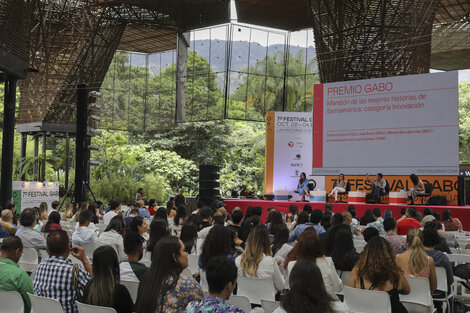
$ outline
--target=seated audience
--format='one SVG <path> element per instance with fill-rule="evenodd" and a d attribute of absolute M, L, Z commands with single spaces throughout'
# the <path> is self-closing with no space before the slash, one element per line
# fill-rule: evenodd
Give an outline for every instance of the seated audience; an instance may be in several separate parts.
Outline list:
<path fill-rule="evenodd" d="M 41 202 L 39 206 L 39 220 L 46 222 L 48 219 L 48 206 L 46 202 Z"/>
<path fill-rule="evenodd" d="M 89 203 L 85 201 L 79 204 L 79 210 L 72 216 L 71 220 L 78 222 L 79 215 L 83 212 L 88 210 L 88 207 Z"/>
<path fill-rule="evenodd" d="M 200 301 L 194 301 L 189 303 L 184 313 L 204 313 L 208 312 L 215 313 L 244 313 L 244 311 L 235 306 L 229 304 L 227 301 L 230 297 L 236 286 L 237 276 L 237 268 L 233 261 L 223 256 L 212 257 L 208 262 L 206 274 L 209 290 L 209 294 Z"/>
<path fill-rule="evenodd" d="M 0 238 L 4 238 L 15 234 L 17 229 L 16 225 L 14 224 L 13 223 L 13 214 L 11 210 L 5 209 L 1 212 L 0 227 Z"/>
<path fill-rule="evenodd" d="M 330 228 L 332 223 L 331 222 L 333 214 L 329 211 L 325 211 L 322 216 L 320 223 L 320 225 L 324 228 L 325 232 L 328 232 Z"/>
<path fill-rule="evenodd" d="M 288 244 L 289 236 L 289 231 L 286 224 L 282 224 L 277 226 L 273 229 L 271 230 L 273 238 L 271 246 L 271 248 L 273 255 L 277 255 L 275 254 L 284 246 L 288 246 L 292 248 L 292 246 Z"/>
<path fill-rule="evenodd" d="M 236 207 L 231 212 L 231 223 L 226 227 L 230 230 L 238 234 L 240 231 L 241 225 L 243 221 L 243 213 L 240 208 Z"/>
<path fill-rule="evenodd" d="M 460 233 L 463 229 L 462 225 L 459 219 L 455 218 L 452 218 L 450 210 L 446 209 L 442 212 L 442 216 L 441 221 L 444 226 L 446 231 L 460 231 Z"/>
<path fill-rule="evenodd" d="M 60 224 L 60 218 L 61 220 L 60 213 L 54 210 L 49 215 L 47 223 L 43 225 L 41 231 L 46 233 L 51 232 L 55 230 L 61 230 L 62 228 Z"/>
<path fill-rule="evenodd" d="M 201 230 L 205 228 L 210 227 L 212 226 L 212 222 L 213 212 L 211 208 L 206 206 L 200 209 L 199 216 L 200 216 L 202 220 L 201 227 L 202 225 L 202 229 Z"/>
<path fill-rule="evenodd" d="M 342 224 L 344 223 L 344 218 L 342 214 L 336 213 L 332 216 L 331 223 L 331 227 Z"/>
<path fill-rule="evenodd" d="M 160 239 L 171 234 L 169 229 L 167 220 L 165 219 L 156 218 L 154 217 L 150 225 L 150 232 L 149 239 L 146 246 L 146 251 L 151 252 L 153 252 L 153 250 L 157 243 Z"/>
<path fill-rule="evenodd" d="M 445 268 L 447 278 L 448 292 L 451 293 L 451 286 L 454 281 L 452 267 L 451 263 L 447 255 L 440 251 L 433 249 L 436 245 L 440 244 L 441 240 L 436 230 L 432 228 L 425 228 L 422 233 L 423 235 L 423 244 L 427 255 L 433 258 L 436 267 L 441 267 Z"/>
<path fill-rule="evenodd" d="M 339 224 L 330 228 L 327 233 L 326 233 L 324 238 L 321 237 L 323 236 L 319 236 L 322 241 L 323 247 L 323 251 L 325 255 L 330 256 L 335 244 L 335 240 L 336 234 L 338 231 L 342 229 L 349 230 L 349 227 L 345 224 Z"/>
<path fill-rule="evenodd" d="M 367 224 L 367 227 L 372 227 L 376 228 L 379 232 L 380 235 L 384 235 L 385 233 L 383 226 L 383 220 L 380 208 L 374 208 L 372 212 L 373 214 L 374 221 Z"/>
<path fill-rule="evenodd" d="M 396 221 L 392 218 L 385 218 L 383 223 L 384 229 L 386 233 L 384 237 L 384 239 L 386 239 L 390 245 L 394 254 L 400 254 L 406 251 L 407 250 L 407 246 L 406 239 L 402 236 L 397 235 L 397 225 Z"/>
<path fill-rule="evenodd" d="M 432 295 L 437 287 L 436 273 L 434 260 L 426 254 L 423 244 L 423 233 L 417 228 L 412 228 L 408 230 L 407 241 L 408 247 L 407 251 L 396 256 L 398 266 L 405 272 L 405 276 L 420 277 L 429 279 L 430 289 Z"/>
<path fill-rule="evenodd" d="M 106 228 L 103 233 L 100 234 L 97 241 L 97 245 L 102 246 L 107 245 L 112 247 L 116 252 L 118 256 L 119 261 L 125 260 L 126 256 L 124 250 L 123 236 L 124 232 L 124 221 L 122 217 L 118 215 L 112 218 L 110 222 Z"/>
<path fill-rule="evenodd" d="M 369 242 L 370 239 L 375 236 L 379 236 L 380 235 L 378 230 L 376 229 L 378 228 L 370 227 L 366 227 L 362 232 L 363 238 L 364 236 L 364 241 Z"/>
<path fill-rule="evenodd" d="M 76 245 L 80 246 L 84 244 L 92 243 L 97 241 L 97 236 L 96 232 L 92 229 L 88 227 L 90 225 L 92 218 L 92 213 L 88 211 L 85 211 L 79 214 L 79 228 L 73 233 L 72 238 L 72 245 Z"/>
<path fill-rule="evenodd" d="M 173 224 L 176 226 L 183 225 L 186 220 L 187 216 L 187 211 L 186 213 L 187 208 L 185 204 L 183 203 L 179 205 L 174 218 L 173 219 Z"/>
<path fill-rule="evenodd" d="M 73 210 L 74 208 L 72 203 L 68 203 L 65 208 L 65 212 L 59 214 L 61 214 L 61 216 L 62 220 L 65 221 L 71 219 L 73 215 Z"/>
<path fill-rule="evenodd" d="M 108 225 L 111 219 L 115 216 L 119 214 L 121 209 L 121 204 L 117 201 L 111 200 L 109 203 L 110 209 L 103 217 L 103 223 L 106 225 Z"/>
<path fill-rule="evenodd" d="M 335 294 L 343 289 L 343 284 L 337 273 L 332 258 L 324 256 L 321 242 L 319 237 L 314 230 L 310 228 L 303 233 L 294 247 L 287 256 L 283 267 L 287 269 L 288 277 L 297 261 L 301 261 L 306 260 L 315 262 L 322 274 L 326 290 L 335 301 L 339 299 Z"/>
<path fill-rule="evenodd" d="M 241 255 L 236 258 L 235 263 L 238 269 L 238 276 L 241 277 L 241 276 L 249 278 L 271 278 L 273 282 L 274 286 L 277 291 L 284 289 L 285 283 L 284 278 L 281 273 L 278 265 L 276 261 L 272 256 L 269 237 L 268 233 L 264 225 L 257 225 L 251 231 L 246 243 L 246 247 Z"/>
<path fill-rule="evenodd" d="M 272 313 L 349 313 L 348 309 L 343 303 L 332 298 L 326 290 L 321 271 L 313 261 L 305 260 L 303 261 L 298 261 L 293 268 L 289 277 L 289 290 L 285 295 L 281 297 L 280 307 Z"/>
<path fill-rule="evenodd" d="M 58 201 L 52 201 L 51 206 L 51 207 L 52 208 L 48 209 L 47 214 L 50 215 L 50 213 L 54 211 L 58 212 L 60 204 L 60 202 Z"/>
<path fill-rule="evenodd" d="M 27 293 L 33 294 L 34 292 L 30 276 L 22 269 L 17 264 L 23 252 L 23 245 L 21 239 L 15 235 L 11 235 L 3 240 L 1 247 L 0 258 L 0 291 L 16 291 L 20 293 L 24 303 L 24 313 L 29 313 L 31 309 L 31 304 Z"/>
<path fill-rule="evenodd" d="M 143 245 L 144 239 L 139 235 L 137 233 L 131 232 L 124 237 L 124 250 L 127 256 L 126 260 L 120 263 L 120 268 L 121 280 L 130 281 L 140 281 L 143 276 L 147 270 L 147 266 L 143 263 L 139 263 L 143 256 Z"/>
<path fill-rule="evenodd" d="M 358 226 L 359 225 L 356 219 L 355 223 L 353 223 L 353 219 L 351 214 L 349 211 L 345 211 L 341 214 L 343 215 L 344 223 L 345 224 L 349 226 L 353 235 L 355 235 L 359 234 L 360 230 Z"/>
<path fill-rule="evenodd" d="M 303 210 L 304 212 L 308 213 L 309 216 L 312 212 L 312 206 L 308 203 L 304 205 Z"/>
<path fill-rule="evenodd" d="M 39 255 L 39 249 L 45 249 L 46 245 L 46 240 L 43 235 L 34 230 L 33 228 L 37 223 L 37 215 L 35 209 L 27 208 L 22 211 L 20 215 L 20 225 L 17 229 L 16 234 L 22 241 L 24 248 L 35 248 Z"/>
<path fill-rule="evenodd" d="M 131 223 L 134 218 L 134 217 L 139 216 L 139 210 L 135 208 L 134 208 L 129 211 L 129 215 L 126 217 L 125 217 L 124 221 L 126 229 L 128 229 L 129 228 Z"/>
<path fill-rule="evenodd" d="M 225 227 L 221 225 L 215 225 L 209 232 L 207 236 L 202 245 L 201 253 L 199 257 L 198 264 L 201 269 L 205 270 L 209 260 L 213 257 L 223 255 L 232 260 L 234 260 L 231 249 L 232 249 L 233 241 L 232 239 L 233 233 Z"/>
<path fill-rule="evenodd" d="M 240 232 L 239 230 L 238 237 L 244 242 L 246 242 L 249 234 L 250 234 L 252 228 L 260 223 L 259 222 L 259 221 L 262 215 L 262 211 L 263 211 L 262 207 L 256 206 L 258 207 L 248 207 L 246 212 L 245 217 L 241 225 Z"/>
<path fill-rule="evenodd" d="M 148 207 L 148 211 L 150 215 L 150 216 L 154 216 L 156 212 L 157 208 L 157 203 L 155 199 L 150 199 L 148 205 L 149 205 Z"/>
<path fill-rule="evenodd" d="M 11 212 L 13 216 L 13 220 L 12 224 L 14 225 L 18 225 L 17 213 L 16 208 L 16 204 L 14 202 L 10 201 L 9 200 L 5 209 L 0 212 L 2 212 L 6 210 L 12 211 Z"/>
<path fill-rule="evenodd" d="M 164 207 L 159 207 L 156 211 L 155 216 L 154 214 L 154 219 L 157 218 L 164 219 L 168 221 L 168 212 L 166 208 Z"/>
<path fill-rule="evenodd" d="M 144 238 L 146 232 L 147 234 L 148 230 L 148 225 L 146 221 L 143 217 L 139 216 L 136 216 L 131 222 L 128 229 L 129 232 L 133 232 L 137 233 L 143 237 Z"/>
<path fill-rule="evenodd" d="M 84 302 L 91 305 L 107 307 L 111 307 L 115 309 L 117 313 L 132 313 L 134 304 L 129 292 L 126 287 L 120 284 L 120 279 L 119 263 L 117 255 L 114 249 L 109 246 L 101 246 L 94 251 L 93 256 L 93 263 L 92 267 L 94 275 L 87 285 L 83 295 Z"/>
<path fill-rule="evenodd" d="M 149 212 L 147 208 L 146 208 L 143 200 L 139 200 L 139 216 L 143 218 L 149 218 L 151 217 Z"/>
<path fill-rule="evenodd" d="M 78 313 L 75 301 L 79 299 L 73 282 L 73 270 L 74 266 L 72 262 L 68 257 L 70 253 L 82 262 L 84 269 L 77 266 L 77 283 L 79 288 L 83 290 L 91 277 L 92 273 L 92 267 L 82 247 L 75 246 L 70 249 L 70 243 L 69 238 L 66 232 L 62 230 L 58 230 L 50 233 L 47 239 L 47 246 L 46 250 L 49 256 L 39 264 L 33 283 L 34 289 L 34 294 L 38 296 L 56 299 L 60 302 L 65 313 Z"/>
<path fill-rule="evenodd" d="M 453 253 L 450 250 L 449 246 L 453 247 L 458 249 L 459 245 L 454 234 L 442 231 L 443 226 L 440 222 L 436 220 L 432 220 L 425 225 L 424 229 L 428 228 L 435 229 L 440 237 L 440 243 L 436 244 L 433 249 L 449 254 Z"/>
<path fill-rule="evenodd" d="M 373 212 L 372 209 L 367 209 L 364 214 L 362 218 L 360 220 L 360 225 L 364 226 L 368 226 L 366 225 L 375 221 L 375 220 L 373 216 Z"/>
<path fill-rule="evenodd" d="M 330 255 L 334 263 L 336 270 L 345 271 L 351 271 L 359 258 L 359 253 L 357 253 L 354 247 L 352 232 L 348 229 L 341 229 L 336 232 L 336 235 L 334 241 L 334 247 Z"/>
<path fill-rule="evenodd" d="M 204 294 L 198 283 L 190 276 L 185 276 L 180 273 L 188 266 L 188 255 L 184 250 L 184 245 L 176 236 L 166 236 L 157 242 L 152 255 L 152 261 L 151 266 L 148 271 L 144 274 L 139 285 L 137 298 L 134 311 L 138 313 L 172 313 L 183 312 L 189 303 L 193 301 L 199 301 L 203 299 Z"/>
<path fill-rule="evenodd" d="M 91 219 L 92 224 L 98 224 L 100 216 L 98 208 L 95 203 L 90 203 L 87 210 L 92 213 L 92 221 Z"/>
<path fill-rule="evenodd" d="M 283 216 L 281 212 L 274 210 L 269 214 L 269 225 L 267 221 L 266 224 L 266 225 L 268 229 L 270 234 L 271 234 L 271 229 L 273 229 L 273 230 L 278 226 L 284 224 Z"/>
<path fill-rule="evenodd" d="M 421 223 L 424 227 L 425 225 L 425 224 L 433 220 L 435 220 L 435 218 L 432 214 L 432 212 L 431 208 L 427 207 L 423 210 L 424 216 L 422 220 L 421 219 Z"/>
<path fill-rule="evenodd" d="M 391 313 L 401 313 L 407 311 L 400 302 L 399 294 L 409 294 L 410 287 L 405 277 L 397 263 L 392 250 L 386 240 L 379 236 L 376 236 L 371 239 L 362 252 L 356 265 L 353 269 L 351 273 L 348 286 L 368 290 L 385 291 L 390 295 L 391 309 Z"/>
<path fill-rule="evenodd" d="M 285 216 L 285 222 L 288 223 L 292 223 L 294 222 L 298 212 L 298 208 L 297 206 L 292 204 L 293 205 L 289 205 L 288 209 L 288 213 Z"/>
<path fill-rule="evenodd" d="M 321 210 L 317 209 L 310 214 L 310 222 L 307 222 L 303 224 L 297 225 L 296 226 L 292 232 L 291 232 L 289 237 L 289 241 L 294 241 L 298 239 L 304 231 L 308 228 L 313 228 L 319 235 L 325 233 L 325 228 L 324 230 L 323 226 L 319 225 L 322 219 L 323 213 Z M 300 216 L 299 214 L 299 218 L 300 220 Z"/>
<path fill-rule="evenodd" d="M 180 235 L 179 237 L 185 246 L 185 251 L 189 254 L 197 254 L 196 248 L 196 244 L 198 236 L 197 227 L 194 223 L 190 222 L 185 222 L 187 223 L 184 223 L 181 229 Z"/>
<path fill-rule="evenodd" d="M 409 229 L 414 227 L 418 228 L 422 227 L 421 223 L 416 219 L 417 217 L 417 212 L 416 208 L 412 207 L 408 207 L 408 208 L 405 213 L 405 218 L 401 219 L 403 220 L 398 221 L 397 227 L 397 231 L 398 235 L 407 235 Z"/>

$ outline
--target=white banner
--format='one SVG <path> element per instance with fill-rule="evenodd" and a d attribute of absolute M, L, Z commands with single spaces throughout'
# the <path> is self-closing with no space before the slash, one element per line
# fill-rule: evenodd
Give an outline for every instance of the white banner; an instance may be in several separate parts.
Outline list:
<path fill-rule="evenodd" d="M 459 175 L 459 130 L 458 107 L 458 71 L 428 74 L 343 82 L 315 85 L 313 152 L 313 175 L 336 175 L 340 173 L 350 175 L 381 172 L 385 175 L 400 175 L 414 173 L 418 175 Z"/>
<path fill-rule="evenodd" d="M 20 212 L 26 208 L 39 207 L 41 202 L 46 202 L 50 209 L 52 201 L 59 201 L 59 182 L 53 182 L 17 181 L 13 181 L 13 194 L 12 198 L 15 203 L 17 208 L 17 212 Z"/>
<path fill-rule="evenodd" d="M 269 112 L 272 125 L 273 134 L 269 134 L 272 140 L 267 140 L 267 145 L 271 145 L 274 147 L 266 147 L 267 154 L 271 150 L 272 156 L 267 156 L 267 160 L 272 158 L 272 190 L 273 194 L 287 192 L 287 194 L 294 195 L 299 179 L 299 177 L 302 172 L 306 173 L 308 179 L 312 179 L 316 185 L 315 189 L 320 190 L 324 190 L 324 177 L 311 176 L 312 152 L 312 113 L 286 112 Z M 267 165 L 267 171 L 271 170 Z M 271 177 L 268 172 L 267 177 Z"/>

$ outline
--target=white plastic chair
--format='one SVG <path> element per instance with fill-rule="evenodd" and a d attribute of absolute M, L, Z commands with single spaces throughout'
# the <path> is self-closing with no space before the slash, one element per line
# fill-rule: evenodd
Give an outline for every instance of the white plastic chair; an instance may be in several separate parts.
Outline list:
<path fill-rule="evenodd" d="M 142 257 L 141 261 L 151 261 L 151 252 L 149 251 L 144 251 L 144 253 Z"/>
<path fill-rule="evenodd" d="M 82 262 L 75 257 L 73 255 L 69 254 L 68 259 L 70 259 L 71 260 L 73 264 L 77 264 L 82 265 Z"/>
<path fill-rule="evenodd" d="M 275 310 L 280 307 L 280 303 L 279 301 L 275 301 L 269 300 L 261 299 L 261 305 L 265 313 L 271 313 Z"/>
<path fill-rule="evenodd" d="M 192 274 L 196 274 L 199 270 L 198 261 L 198 256 L 194 254 L 189 254 L 188 257 L 188 267 L 191 271 Z"/>
<path fill-rule="evenodd" d="M 136 302 L 138 289 L 139 285 L 139 282 L 121 280 L 120 283 L 125 286 L 128 290 L 134 303 Z"/>
<path fill-rule="evenodd" d="M 209 290 L 208 284 L 205 272 L 203 269 L 199 268 L 200 280 L 200 285 L 202 289 L 204 292 L 208 292 Z M 237 293 L 239 295 L 240 295 L 238 291 Z M 239 284 L 238 285 L 239 287 Z"/>
<path fill-rule="evenodd" d="M 349 309 L 350 309 L 352 313 L 391 313 L 391 308 L 390 297 L 388 293 L 381 291 L 359 289 L 346 286 L 343 288 L 344 298 L 344 302 Z"/>
<path fill-rule="evenodd" d="M 46 250 L 42 249 L 39 250 L 41 258 L 41 262 L 48 258 L 49 258 L 49 256 Z"/>
<path fill-rule="evenodd" d="M 93 255 L 93 254 L 95 250 L 97 247 L 97 243 L 95 242 L 91 242 L 87 243 L 80 243 L 79 246 L 83 247 L 84 250 L 86 255 L 90 261 L 91 263 Z"/>
<path fill-rule="evenodd" d="M 31 303 L 31 313 L 41 313 L 45 312 L 50 313 L 64 313 L 63 309 L 59 301 L 55 299 L 37 296 L 32 294 L 28 293 Z"/>
<path fill-rule="evenodd" d="M 406 277 L 407 280 L 410 286 L 410 292 L 408 295 L 404 295 L 400 294 L 400 302 L 405 306 L 409 313 L 422 313 L 428 312 L 430 313 L 435 311 L 430 291 L 429 281 L 427 278 L 413 277 Z"/>
<path fill-rule="evenodd" d="M 238 276 L 238 286 L 237 295 L 246 296 L 250 301 L 252 303 L 260 305 L 261 303 L 261 299 L 271 300 L 274 301 L 275 297 L 276 290 L 275 290 L 273 278 L 262 279 L 256 278 L 251 279 L 244 276 Z"/>
<path fill-rule="evenodd" d="M 38 254 L 35 249 L 31 248 L 23 248 L 23 253 L 19 261 L 18 262 L 19 267 L 23 269 L 28 272 L 31 272 L 38 267 Z"/>
<path fill-rule="evenodd" d="M 461 264 L 470 263 L 470 255 L 462 254 L 450 254 L 448 255 L 447 255 L 450 261 L 455 263 L 455 265 Z"/>
<path fill-rule="evenodd" d="M 0 313 L 14 313 L 23 312 L 24 310 L 24 303 L 22 298 L 19 292 L 15 291 L 0 291 Z"/>
<path fill-rule="evenodd" d="M 364 249 L 365 245 L 361 245 L 357 244 L 356 246 L 355 244 L 355 249 L 357 253 L 361 253 Z"/>
<path fill-rule="evenodd" d="M 449 248 L 452 254 L 460 254 L 460 249 L 458 248 Z"/>
<path fill-rule="evenodd" d="M 470 255 L 470 249 L 460 249 L 460 254 L 469 255 Z M 452 250 L 451 251 L 452 253 Z"/>
<path fill-rule="evenodd" d="M 80 302 L 76 301 L 76 304 L 78 308 L 79 313 L 117 313 L 115 309 L 114 308 L 97 306 L 85 304 Z"/>
<path fill-rule="evenodd" d="M 445 292 L 445 296 L 440 298 L 433 297 L 434 302 L 435 301 L 444 302 L 446 303 L 446 311 L 452 312 L 451 307 L 449 300 L 453 298 L 453 294 L 448 294 L 448 286 L 446 269 L 443 267 L 436 267 L 437 289 L 439 291 Z M 452 287 L 451 285 L 451 291 L 453 288 Z"/>
<path fill-rule="evenodd" d="M 251 309 L 251 304 L 248 298 L 244 296 L 235 295 L 231 295 L 229 299 L 226 301 L 231 305 L 233 305 L 245 311 L 246 312 L 250 312 L 252 308 Z"/>
<path fill-rule="evenodd" d="M 351 273 L 351 271 L 346 271 L 336 270 L 336 271 L 338 275 L 341 279 L 343 283 L 343 286 L 348 286 L 349 280 Z M 339 295 L 343 295 L 343 291 L 342 290 L 339 292 L 336 293 Z"/>

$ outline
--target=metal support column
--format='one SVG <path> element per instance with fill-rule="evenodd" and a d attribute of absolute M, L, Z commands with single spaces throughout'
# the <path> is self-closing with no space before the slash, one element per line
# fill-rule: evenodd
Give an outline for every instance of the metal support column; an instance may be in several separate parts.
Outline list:
<path fill-rule="evenodd" d="M 41 172 L 41 180 L 43 183 L 46 179 L 46 135 L 44 132 L 42 135 L 42 155 Z"/>
<path fill-rule="evenodd" d="M 36 134 L 34 137 L 34 154 L 33 173 L 33 179 L 39 181 L 38 172 L 38 165 L 39 147 L 39 138 Z"/>
<path fill-rule="evenodd" d="M 75 178 L 74 198 L 76 202 L 82 202 L 88 200 L 88 195 L 85 183 L 86 178 L 88 149 L 87 144 L 87 110 L 88 88 L 86 84 L 79 84 L 77 87 L 77 108 L 76 121 L 77 125 L 76 132 L 76 155 Z"/>
<path fill-rule="evenodd" d="M 12 195 L 13 164 L 14 135 L 15 119 L 15 110 L 16 94 L 17 78 L 10 74 L 5 74 L 4 95 L 4 105 L 3 128 L 2 153 L 1 161 L 0 198 L 0 205 L 5 208 Z"/>
<path fill-rule="evenodd" d="M 70 171 L 69 164 L 70 145 L 70 137 L 68 131 L 66 134 L 66 150 L 65 169 L 65 190 L 68 190 L 69 188 L 69 169 Z"/>
<path fill-rule="evenodd" d="M 23 172 L 24 167 L 22 167 L 26 157 L 27 141 L 27 134 L 22 132 L 21 137 L 20 156 L 20 167 L 19 172 L 20 180 L 23 181 L 25 180 L 26 175 L 27 174 Z"/>

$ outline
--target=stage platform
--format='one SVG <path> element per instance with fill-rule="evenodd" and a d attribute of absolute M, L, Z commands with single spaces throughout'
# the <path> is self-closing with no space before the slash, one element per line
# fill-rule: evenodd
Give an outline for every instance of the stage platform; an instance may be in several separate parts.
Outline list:
<path fill-rule="evenodd" d="M 244 213 L 245 213 L 248 206 L 259 206 L 263 208 L 262 222 L 267 216 L 267 210 L 269 207 L 273 207 L 277 210 L 287 214 L 289 205 L 293 204 L 296 205 L 301 209 L 308 203 L 312 206 L 312 209 L 320 209 L 324 211 L 325 203 L 282 201 L 255 200 L 249 199 L 226 199 L 224 201 L 226 210 L 229 212 L 235 207 L 240 207 Z M 438 211 L 442 216 L 442 211 L 446 209 L 450 209 L 452 217 L 458 218 L 462 223 L 465 231 L 470 231 L 470 206 L 436 206 L 414 205 L 422 214 L 425 207 L 429 207 L 434 211 Z M 390 209 L 396 219 L 400 218 L 400 212 L 402 208 L 406 208 L 410 205 L 369 204 L 353 204 L 355 207 L 357 216 L 362 217 L 366 210 L 379 207 L 383 213 L 385 210 Z M 346 210 L 350 204 L 348 203 L 333 203 L 333 213 L 341 213 Z"/>

